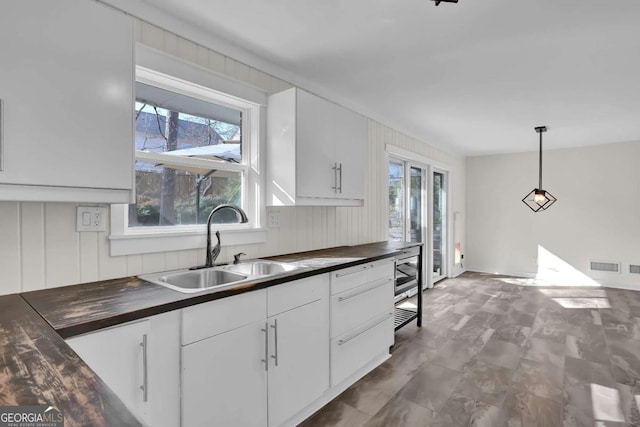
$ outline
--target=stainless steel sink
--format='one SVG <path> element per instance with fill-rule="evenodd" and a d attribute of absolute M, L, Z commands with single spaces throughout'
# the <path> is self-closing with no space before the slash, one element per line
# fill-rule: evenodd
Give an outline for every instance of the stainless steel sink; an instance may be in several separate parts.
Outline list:
<path fill-rule="evenodd" d="M 295 270 L 299 267 L 289 264 L 263 260 L 256 260 L 254 261 L 249 261 L 236 264 L 233 264 L 223 267 L 227 271 L 243 274 L 257 276 L 266 276 L 278 274 Z"/>
<path fill-rule="evenodd" d="M 240 263 L 195 270 L 181 270 L 150 274 L 138 276 L 139 278 L 183 293 L 193 293 L 215 289 L 219 290 L 226 289 L 250 280 L 267 277 L 295 270 L 300 267 L 291 264 L 262 260 L 254 260 Z"/>

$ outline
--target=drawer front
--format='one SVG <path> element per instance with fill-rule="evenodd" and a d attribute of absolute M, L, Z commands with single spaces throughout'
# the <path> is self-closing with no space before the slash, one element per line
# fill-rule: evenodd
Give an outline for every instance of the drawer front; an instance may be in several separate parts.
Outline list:
<path fill-rule="evenodd" d="M 267 288 L 267 297 L 268 317 L 272 316 L 315 301 L 328 298 L 328 286 L 329 279 L 328 274 L 323 274 L 278 285 Z"/>
<path fill-rule="evenodd" d="M 389 312 L 377 317 L 370 322 L 331 341 L 331 385 L 335 386 L 356 372 L 381 354 L 387 354 L 394 341 L 394 334 L 393 311 Z"/>
<path fill-rule="evenodd" d="M 331 336 L 336 337 L 367 322 L 382 313 L 388 312 L 393 310 L 394 297 L 393 282 L 393 278 L 385 278 L 350 290 L 331 297 Z"/>
<path fill-rule="evenodd" d="M 331 273 L 331 295 L 349 290 L 369 282 L 380 279 L 387 276 L 393 276 L 393 261 L 389 260 L 382 260 L 368 263 L 345 269 L 339 270 Z"/>
<path fill-rule="evenodd" d="M 182 310 L 182 346 L 259 321 L 263 321 L 266 317 L 266 290 L 258 290 L 189 307 Z"/>

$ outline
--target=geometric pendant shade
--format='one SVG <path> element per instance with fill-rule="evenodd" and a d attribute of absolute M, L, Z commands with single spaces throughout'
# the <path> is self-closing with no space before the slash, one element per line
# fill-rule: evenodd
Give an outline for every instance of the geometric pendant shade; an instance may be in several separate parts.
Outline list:
<path fill-rule="evenodd" d="M 558 199 L 549 192 L 542 189 L 542 133 L 547 131 L 546 126 L 535 127 L 536 132 L 540 134 L 539 143 L 539 185 L 528 193 L 522 200 L 532 211 L 537 212 L 545 210 L 556 202 Z"/>

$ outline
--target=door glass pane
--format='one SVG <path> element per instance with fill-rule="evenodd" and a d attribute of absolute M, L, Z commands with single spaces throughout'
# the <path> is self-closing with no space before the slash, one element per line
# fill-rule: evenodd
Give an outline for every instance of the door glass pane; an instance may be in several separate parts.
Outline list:
<path fill-rule="evenodd" d="M 446 238 L 445 237 L 445 223 L 446 217 L 445 206 L 445 197 L 444 174 L 436 172 L 434 172 L 433 205 L 433 268 L 434 278 L 444 274 L 445 258 L 444 260 Z"/>
<path fill-rule="evenodd" d="M 405 215 L 404 204 L 404 164 L 398 162 L 390 161 L 388 174 L 389 198 L 389 220 L 388 228 L 390 241 L 405 241 L 404 230 Z"/>
<path fill-rule="evenodd" d="M 410 170 L 410 193 L 409 208 L 410 220 L 409 229 L 410 233 L 409 240 L 411 242 L 422 242 L 422 213 L 423 209 L 422 196 L 422 190 L 423 178 L 422 169 L 411 167 Z"/>

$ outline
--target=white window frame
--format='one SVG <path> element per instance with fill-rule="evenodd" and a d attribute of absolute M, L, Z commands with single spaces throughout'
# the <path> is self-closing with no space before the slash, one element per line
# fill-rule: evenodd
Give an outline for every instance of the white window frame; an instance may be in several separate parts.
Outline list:
<path fill-rule="evenodd" d="M 170 156 L 173 164 L 181 163 L 215 165 L 215 169 L 223 169 L 242 172 L 242 204 L 249 218 L 249 224 L 216 224 L 215 229 L 221 231 L 224 246 L 262 243 L 266 241 L 266 229 L 262 228 L 264 213 L 264 204 L 261 149 L 263 145 L 264 109 L 267 94 L 166 54 L 138 45 L 137 52 L 136 81 L 229 107 L 241 111 L 243 116 L 243 159 L 241 165 L 226 165 L 222 162 L 196 159 L 176 160 L 175 156 Z M 128 227 L 128 204 L 111 205 L 110 254 L 114 256 L 204 248 L 206 244 L 206 224 L 142 227 Z M 168 155 L 160 153 L 139 153 L 135 158 L 158 159 Z"/>

